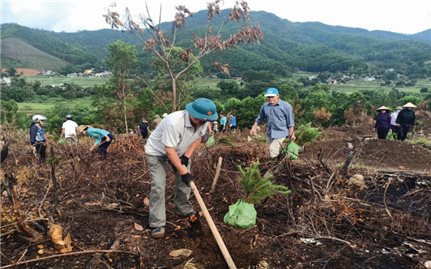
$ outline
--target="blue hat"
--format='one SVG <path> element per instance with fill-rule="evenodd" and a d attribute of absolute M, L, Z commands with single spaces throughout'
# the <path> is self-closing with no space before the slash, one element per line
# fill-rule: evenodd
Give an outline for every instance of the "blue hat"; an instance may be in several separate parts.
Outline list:
<path fill-rule="evenodd" d="M 216 106 L 213 101 L 210 100 L 206 98 L 199 98 L 194 101 L 186 105 L 186 109 L 189 114 L 193 117 L 199 119 L 207 121 L 213 121 L 218 119 L 218 115 L 216 110 Z"/>
<path fill-rule="evenodd" d="M 279 93 L 278 89 L 274 88 L 268 88 L 265 93 L 265 97 L 270 97 L 274 96 L 279 95 Z"/>

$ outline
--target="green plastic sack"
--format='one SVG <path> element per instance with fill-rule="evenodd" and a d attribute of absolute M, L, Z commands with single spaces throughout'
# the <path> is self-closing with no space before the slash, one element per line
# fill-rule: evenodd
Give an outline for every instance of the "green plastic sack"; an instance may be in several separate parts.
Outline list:
<path fill-rule="evenodd" d="M 299 152 L 300 146 L 297 144 L 291 141 L 289 141 L 287 147 L 288 156 L 289 156 L 291 160 L 295 160 L 298 159 Z"/>
<path fill-rule="evenodd" d="M 214 135 L 211 135 L 208 139 L 205 144 L 207 148 L 208 147 L 209 148 L 214 146 L 215 144 L 215 140 Z"/>
<path fill-rule="evenodd" d="M 253 204 L 248 203 L 242 200 L 238 200 L 235 204 L 229 206 L 229 210 L 224 217 L 224 222 L 235 227 L 244 228 L 248 228 L 256 225 L 257 213 Z"/>
<path fill-rule="evenodd" d="M 58 143 L 61 144 L 65 144 L 66 141 L 65 138 L 61 137 L 58 139 Z"/>

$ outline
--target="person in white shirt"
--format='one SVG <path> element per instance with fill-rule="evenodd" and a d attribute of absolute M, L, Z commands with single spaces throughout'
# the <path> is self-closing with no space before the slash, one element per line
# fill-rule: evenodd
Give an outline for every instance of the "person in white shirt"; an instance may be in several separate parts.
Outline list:
<path fill-rule="evenodd" d="M 400 140 L 400 129 L 397 123 L 396 122 L 397 117 L 399 113 L 402 109 L 402 107 L 398 106 L 397 106 L 395 111 L 390 114 L 391 118 L 391 126 L 392 133 L 396 134 L 398 140 Z"/>
<path fill-rule="evenodd" d="M 61 136 L 64 136 L 68 145 L 76 145 L 78 144 L 77 131 L 78 126 L 76 122 L 72 120 L 72 115 L 68 114 L 66 117 L 66 121 L 63 123 L 62 127 Z"/>
<path fill-rule="evenodd" d="M 193 209 L 192 205 L 189 200 L 191 191 L 190 184 L 193 178 L 190 172 L 191 164 L 190 158 L 208 129 L 208 123 L 217 120 L 218 116 L 214 102 L 205 98 L 199 98 L 194 101 L 186 105 L 186 109 L 174 112 L 164 117 L 151 134 L 147 141 L 145 148 L 146 157 L 151 177 L 151 185 L 149 209 L 149 225 L 151 229 L 151 236 L 154 238 L 160 238 L 165 236 L 166 214 L 165 204 L 166 202 L 165 189 L 167 185 L 166 179 L 167 171 L 167 164 L 170 163 L 174 170 L 176 176 L 175 183 L 175 196 L 174 201 L 177 213 L 186 217 L 192 227 L 199 227 L 198 215 Z"/>

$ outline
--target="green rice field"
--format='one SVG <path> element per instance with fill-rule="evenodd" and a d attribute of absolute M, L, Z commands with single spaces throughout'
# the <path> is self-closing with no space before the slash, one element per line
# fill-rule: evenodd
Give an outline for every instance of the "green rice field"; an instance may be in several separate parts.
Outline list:
<path fill-rule="evenodd" d="M 389 91 L 393 88 L 390 86 L 380 86 L 380 81 L 374 81 L 368 82 L 370 81 L 356 80 L 352 80 L 345 84 L 340 84 L 330 85 L 330 88 L 335 91 L 345 92 L 350 93 L 358 91 L 367 90 L 380 90 Z M 396 87 L 399 91 L 404 92 L 415 94 L 419 94 L 421 88 L 426 87 L 431 91 L 431 81 L 423 79 L 417 82 L 415 86 L 409 87 Z"/>
<path fill-rule="evenodd" d="M 94 86 L 95 85 L 103 84 L 109 81 L 109 78 L 103 78 L 87 77 L 89 78 L 83 77 L 77 77 L 71 78 L 64 76 L 33 76 L 29 77 L 25 77 L 26 82 L 34 82 L 39 81 L 43 86 L 48 85 L 58 85 L 64 83 L 72 84 L 73 83 L 85 88 Z"/>
<path fill-rule="evenodd" d="M 28 115 L 39 114 L 45 114 L 57 104 L 62 102 L 66 102 L 70 105 L 75 106 L 73 105 L 86 106 L 90 106 L 92 102 L 92 98 L 90 97 L 84 97 L 86 98 L 81 98 L 72 100 L 68 100 L 56 98 L 52 98 L 39 102 L 26 102 L 18 103 L 18 107 L 19 111 L 24 113 Z"/>

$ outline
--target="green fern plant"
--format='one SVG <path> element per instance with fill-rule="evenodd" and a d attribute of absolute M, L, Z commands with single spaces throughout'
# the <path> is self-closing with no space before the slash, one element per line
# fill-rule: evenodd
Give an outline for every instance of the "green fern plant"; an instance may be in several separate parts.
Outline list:
<path fill-rule="evenodd" d="M 280 193 L 284 195 L 288 195 L 292 192 L 287 186 L 275 184 L 272 181 L 272 175 L 268 176 L 262 176 L 260 172 L 259 163 L 260 162 L 255 162 L 252 166 L 243 169 L 240 165 L 239 168 L 241 175 L 240 182 L 246 192 L 246 196 L 245 201 L 251 204 L 258 204 L 262 202 L 265 198 L 274 196 L 275 194 Z"/>

